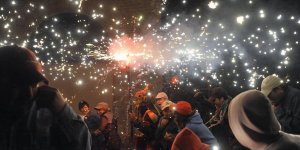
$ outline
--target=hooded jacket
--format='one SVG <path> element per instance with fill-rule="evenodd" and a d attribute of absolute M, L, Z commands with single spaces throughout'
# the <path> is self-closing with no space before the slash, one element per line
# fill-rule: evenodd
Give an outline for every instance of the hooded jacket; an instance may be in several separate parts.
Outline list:
<path fill-rule="evenodd" d="M 300 134 L 300 90 L 297 89 L 289 86 L 286 86 L 284 89 L 286 94 L 284 98 L 282 99 L 280 104 L 279 104 L 275 110 L 275 114 L 277 118 L 281 125 L 283 131 L 289 133 L 296 134 Z"/>
<path fill-rule="evenodd" d="M 240 94 L 233 99 L 229 106 L 228 115 L 229 124 L 232 131 L 237 140 L 243 145 L 250 149 L 261 150 L 276 150 L 291 149 L 296 150 L 300 149 L 300 136 L 288 134 L 280 131 L 280 125 L 273 112 L 271 108 L 271 104 L 267 97 L 264 96 L 260 91 L 254 90 L 250 90 Z"/>
<path fill-rule="evenodd" d="M 189 121 L 187 123 L 185 127 L 193 131 L 200 139 L 200 140 L 209 145 L 212 147 L 213 146 L 218 145 L 218 143 L 216 139 L 212 133 L 210 131 L 205 125 L 199 113 L 196 111 L 193 115 L 188 118 Z"/>
<path fill-rule="evenodd" d="M 205 150 L 209 150 L 209 146 L 208 145 L 201 142 L 201 141 L 194 132 L 187 128 L 185 128 L 181 130 L 176 137 L 172 145 L 171 150 Z"/>

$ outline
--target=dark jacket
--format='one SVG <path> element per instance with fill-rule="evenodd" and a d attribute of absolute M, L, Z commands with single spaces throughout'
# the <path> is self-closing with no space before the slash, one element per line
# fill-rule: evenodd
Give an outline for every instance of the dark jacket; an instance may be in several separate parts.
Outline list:
<path fill-rule="evenodd" d="M 300 134 L 300 90 L 299 90 L 295 88 L 291 87 L 287 86 L 289 87 L 285 87 L 285 91 L 286 95 L 285 96 L 281 101 L 281 102 L 277 107 L 275 110 L 275 114 L 279 122 L 280 122 L 282 131 L 289 133 L 296 134 Z"/>
<path fill-rule="evenodd" d="M 300 137 L 299 135 L 295 135 L 289 134 L 283 132 L 279 132 L 280 135 L 278 137 L 275 141 L 266 147 L 266 150 L 284 150 L 288 149 L 293 150 L 300 150 Z"/>
<path fill-rule="evenodd" d="M 97 130 L 100 130 L 101 122 L 101 118 L 96 112 L 90 111 L 89 111 L 86 117 L 85 121 L 91 134 L 92 140 L 92 150 L 100 150 L 102 146 L 103 148 L 105 144 L 105 138 L 103 134 L 101 134 L 97 133 Z"/>
<path fill-rule="evenodd" d="M 163 150 L 167 150 L 171 149 L 172 144 L 174 139 L 172 140 L 168 140 L 170 141 L 165 140 L 164 137 L 165 136 L 167 132 L 171 134 L 175 137 L 178 132 L 178 128 L 174 120 L 174 118 L 168 118 L 168 122 L 166 126 L 163 127 L 159 126 L 160 123 L 163 118 L 164 117 L 161 117 L 158 124 L 158 128 L 156 129 L 155 134 L 156 141 L 159 141 L 161 145 Z"/>
<path fill-rule="evenodd" d="M 196 111 L 193 115 L 188 118 L 188 121 L 185 127 L 191 130 L 199 137 L 202 142 L 207 144 L 211 147 L 218 145 L 218 143 L 216 139 L 212 133 L 210 131 L 205 125 L 199 113 Z"/>
<path fill-rule="evenodd" d="M 26 114 L 19 120 L 14 123 L 11 127 L 9 131 L 3 132 L 1 130 L 0 141 L 0 149 L 3 150 L 68 150 L 90 150 L 91 144 L 90 134 L 84 122 L 79 115 L 76 114 L 67 103 L 59 114 L 53 115 L 47 109 L 33 110 L 30 114 Z M 36 118 L 37 114 L 41 115 L 41 118 L 37 117 Z M 33 116 L 32 118 L 28 116 Z M 30 122 L 31 118 L 33 120 Z"/>

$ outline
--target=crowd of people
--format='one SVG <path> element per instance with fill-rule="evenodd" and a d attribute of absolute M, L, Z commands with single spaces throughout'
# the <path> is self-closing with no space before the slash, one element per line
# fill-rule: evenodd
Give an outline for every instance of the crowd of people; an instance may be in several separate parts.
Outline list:
<path fill-rule="evenodd" d="M 200 91 L 195 94 L 193 101 L 188 100 L 172 101 L 164 91 L 157 93 L 154 100 L 149 100 L 143 96 L 145 90 L 136 95 L 135 109 L 127 112 L 133 128 L 133 149 L 140 150 L 181 150 L 185 149 L 192 150 L 244 150 L 248 149 L 263 150 L 300 149 L 300 90 L 289 86 L 276 76 L 270 75 L 261 82 L 261 91 L 255 90 L 250 90 L 243 92 L 232 98 L 223 87 L 214 87 L 207 98 Z M 77 114 L 65 100 L 60 92 L 55 88 L 48 85 L 49 81 L 42 73 L 42 67 L 31 50 L 16 46 L 2 46 L 0 50 L 0 91 L 2 96 L 1 101 L 0 145 L 0 150 L 111 150 L 117 150 L 122 149 L 122 143 L 118 131 L 118 124 L 107 102 L 100 102 L 91 109 L 89 103 L 83 100 L 78 103 L 78 108 L 81 113 Z"/>

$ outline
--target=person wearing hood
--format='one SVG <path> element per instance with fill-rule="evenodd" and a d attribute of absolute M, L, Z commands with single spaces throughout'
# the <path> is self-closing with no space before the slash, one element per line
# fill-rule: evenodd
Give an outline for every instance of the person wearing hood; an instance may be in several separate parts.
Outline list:
<path fill-rule="evenodd" d="M 218 146 L 218 143 L 215 137 L 205 125 L 200 115 L 197 111 L 193 110 L 192 109 L 191 104 L 185 101 L 178 101 L 175 106 L 175 121 L 180 129 L 187 128 L 194 132 L 203 143 L 208 144 L 212 149 L 214 146 Z"/>
<path fill-rule="evenodd" d="M 42 72 L 42 65 L 37 59 L 35 55 L 31 50 L 17 46 L 4 46 L 0 48 L 0 91 L 1 99 L 0 111 L 2 116 L 0 119 L 0 150 L 42 150 L 47 149 L 64 150 L 68 149 L 77 150 L 90 150 L 91 143 L 90 134 L 83 120 L 76 114 L 72 108 L 63 97 L 59 90 L 48 85 L 49 81 L 44 76 Z"/>
<path fill-rule="evenodd" d="M 286 133 L 282 131 L 279 123 L 272 111 L 271 104 L 267 97 L 259 91 L 255 90 L 248 90 L 236 96 L 232 101 L 229 106 L 228 115 L 229 124 L 232 131 L 234 135 L 239 142 L 246 147 L 250 149 L 259 150 L 281 150 L 285 149 L 294 150 L 300 150 L 300 136 Z"/>

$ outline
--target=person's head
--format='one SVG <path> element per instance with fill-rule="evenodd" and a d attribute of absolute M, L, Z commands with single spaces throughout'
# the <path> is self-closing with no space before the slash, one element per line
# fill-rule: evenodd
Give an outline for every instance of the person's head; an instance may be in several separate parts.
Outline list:
<path fill-rule="evenodd" d="M 78 108 L 83 115 L 87 115 L 90 110 L 89 109 L 89 104 L 85 101 L 83 100 L 78 103 Z"/>
<path fill-rule="evenodd" d="M 175 104 L 173 102 L 169 101 L 166 101 L 161 104 L 161 108 L 163 115 L 165 118 L 169 118 L 173 116 L 173 113 L 175 109 Z"/>
<path fill-rule="evenodd" d="M 284 96 L 284 92 L 283 83 L 279 77 L 272 75 L 270 75 L 263 80 L 261 84 L 261 92 L 271 100 L 272 104 L 273 104 L 277 105 Z"/>
<path fill-rule="evenodd" d="M 168 97 L 166 93 L 164 92 L 159 92 L 155 98 L 157 106 L 158 104 L 160 107 L 163 102 L 168 100 Z"/>
<path fill-rule="evenodd" d="M 264 149 L 267 144 L 273 140 L 278 137 L 279 132 L 280 128 L 280 125 L 273 112 L 272 111 L 271 104 L 267 97 L 259 91 L 255 90 L 248 90 L 236 96 L 231 102 L 228 109 L 228 118 L 230 127 L 234 135 L 239 142 L 243 145 L 251 149 Z"/>
<path fill-rule="evenodd" d="M 210 100 L 213 101 L 216 107 L 221 107 L 228 98 L 228 96 L 227 92 L 224 88 L 220 87 L 216 87 L 212 89 L 210 97 Z"/>
<path fill-rule="evenodd" d="M 49 82 L 42 74 L 42 65 L 38 62 L 36 57 L 32 51 L 28 49 L 16 46 L 5 46 L 0 48 L 0 84 L 1 104 L 0 108 L 1 114 L 5 114 L 6 116 L 11 115 L 11 118 L 5 117 L 15 121 L 14 115 L 16 117 L 28 110 L 32 102 L 32 100 L 35 95 L 37 89 L 38 83 L 43 82 Z"/>
<path fill-rule="evenodd" d="M 99 115 L 103 115 L 105 113 L 109 110 L 108 104 L 105 102 L 101 102 L 97 104 L 94 108 L 96 110 L 97 110 Z"/>
<path fill-rule="evenodd" d="M 206 100 L 206 99 L 203 92 L 199 91 L 195 93 L 193 97 L 196 101 L 201 101 Z"/>
<path fill-rule="evenodd" d="M 185 101 L 178 101 L 175 106 L 175 111 L 174 115 L 175 117 L 175 121 L 177 124 L 179 128 L 184 128 L 185 125 L 188 121 L 188 119 L 192 114 L 193 116 L 194 112 L 190 104 L 191 103 L 189 103 Z"/>

